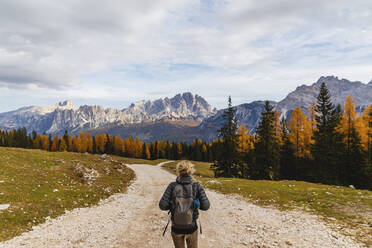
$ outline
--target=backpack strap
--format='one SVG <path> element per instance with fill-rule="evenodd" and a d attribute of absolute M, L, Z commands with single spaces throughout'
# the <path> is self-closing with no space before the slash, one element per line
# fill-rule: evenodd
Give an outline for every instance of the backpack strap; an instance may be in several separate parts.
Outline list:
<path fill-rule="evenodd" d="M 197 186 L 197 182 L 192 182 L 193 198 L 195 200 L 197 195 L 198 187 Z"/>

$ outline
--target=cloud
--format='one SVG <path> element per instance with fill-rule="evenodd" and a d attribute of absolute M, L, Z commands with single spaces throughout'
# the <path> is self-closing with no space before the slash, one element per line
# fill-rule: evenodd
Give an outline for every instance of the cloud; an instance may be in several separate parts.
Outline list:
<path fill-rule="evenodd" d="M 117 108 L 130 101 L 158 97 L 154 92 L 162 92 L 166 96 L 187 90 L 204 96 L 216 106 L 223 107 L 226 103 L 222 100 L 229 91 L 237 103 L 268 98 L 278 100 L 299 84 L 315 82 L 321 75 L 334 74 L 354 80 L 370 81 L 372 61 L 372 2 L 368 0 L 340 0 L 336 1 L 306 0 L 299 1 L 285 0 L 256 1 L 252 0 L 141 0 L 133 1 L 63 0 L 59 1 L 27 0 L 20 1 L 0 0 L 0 86 L 12 90 L 21 97 L 21 89 L 38 95 L 46 95 L 55 100 L 59 98 L 84 99 L 88 101 L 98 101 L 109 104 L 115 102 Z"/>

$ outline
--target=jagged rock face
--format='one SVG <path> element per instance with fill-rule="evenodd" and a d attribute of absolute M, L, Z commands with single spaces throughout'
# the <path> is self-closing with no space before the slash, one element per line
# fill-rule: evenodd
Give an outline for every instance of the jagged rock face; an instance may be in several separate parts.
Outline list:
<path fill-rule="evenodd" d="M 334 104 L 341 104 L 342 107 L 347 96 L 351 95 L 355 102 L 358 110 L 364 110 L 367 105 L 372 104 L 372 81 L 367 84 L 364 84 L 360 82 L 352 82 L 345 79 L 338 79 L 337 77 L 330 76 L 326 77 L 320 77 L 318 81 L 310 86 L 303 85 L 296 88 L 296 90 L 288 94 L 284 99 L 277 103 L 273 102 L 270 102 L 274 109 L 280 111 L 287 119 L 293 110 L 298 106 L 306 113 L 306 110 L 312 101 L 316 101 L 322 83 L 324 82 L 329 90 Z M 244 124 L 251 132 L 255 132 L 259 122 L 261 114 L 264 110 L 264 101 L 256 101 L 248 104 L 242 104 L 235 107 L 236 111 L 236 117 L 238 121 L 238 125 Z M 223 122 L 222 116 L 223 110 L 219 110 L 216 115 L 206 119 L 200 124 L 201 134 L 206 139 L 211 140 L 217 138 L 217 129 L 221 127 Z"/>
<path fill-rule="evenodd" d="M 190 93 L 183 93 L 182 95 L 178 94 L 172 98 L 168 98 L 160 99 L 153 101 L 140 101 L 132 105 L 128 108 L 123 110 L 123 113 L 130 118 L 130 123 L 138 123 L 146 121 L 156 121 L 164 119 L 177 120 L 192 120 L 201 121 L 206 118 L 216 113 L 216 110 L 211 108 L 211 106 L 201 97 L 197 95 L 194 96 Z"/>
<path fill-rule="evenodd" d="M 324 82 L 329 90 L 332 97 L 331 99 L 334 104 L 339 104 L 343 107 L 346 97 L 350 95 L 352 96 L 356 104 L 358 110 L 363 110 L 367 105 L 372 103 L 372 81 L 368 84 L 364 84 L 358 81 L 352 82 L 348 80 L 344 79 L 339 79 L 333 76 L 326 77 L 320 77 L 317 82 L 310 86 L 303 85 L 296 88 L 296 90 L 290 93 L 281 101 L 277 105 L 276 109 L 282 112 L 282 114 L 286 115 L 288 111 L 292 110 L 299 105 L 304 112 L 312 101 L 316 101 L 317 96 L 319 92 L 321 85 Z"/>
<path fill-rule="evenodd" d="M 76 109 L 70 101 L 61 102 L 55 105 L 44 107 L 34 107 L 36 106 L 22 108 L 14 111 L 0 114 L 0 127 L 7 129 L 26 127 L 29 132 L 34 130 L 40 133 L 49 133 L 53 134 L 58 133 L 60 134 L 67 130 L 73 133 L 80 130 L 96 128 L 105 125 L 114 123 L 117 124 L 123 124 L 147 122 L 156 121 L 165 119 L 176 120 L 189 120 L 200 121 L 216 113 L 216 109 L 212 109 L 210 105 L 200 96 L 189 93 L 182 93 L 170 98 L 159 99 L 154 101 L 140 101 L 125 109 L 121 110 L 110 108 L 105 109 L 101 106 L 92 106 L 84 105 Z"/>

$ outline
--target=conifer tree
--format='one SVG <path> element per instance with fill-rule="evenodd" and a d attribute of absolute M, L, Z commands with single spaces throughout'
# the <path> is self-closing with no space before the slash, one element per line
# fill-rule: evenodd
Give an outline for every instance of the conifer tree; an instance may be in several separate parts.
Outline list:
<path fill-rule="evenodd" d="M 218 136 L 221 140 L 221 148 L 222 152 L 216 157 L 216 160 L 213 165 L 215 176 L 218 177 L 222 176 L 225 177 L 235 177 L 239 176 L 239 166 L 238 143 L 238 137 L 237 130 L 238 130 L 236 117 L 235 116 L 235 112 L 232 106 L 231 98 L 229 95 L 228 102 L 228 107 L 223 114 L 223 118 L 224 122 L 223 126 L 218 130 Z"/>
<path fill-rule="evenodd" d="M 319 94 L 317 98 L 316 115 L 316 129 L 313 136 L 314 142 L 312 149 L 312 156 L 314 157 L 317 173 L 316 178 L 322 182 L 339 184 L 340 167 L 342 167 L 343 158 L 343 151 L 342 138 L 336 129 L 340 122 L 341 112 L 340 106 L 335 107 L 332 103 L 330 94 L 324 83 L 322 83 Z"/>
<path fill-rule="evenodd" d="M 64 133 L 63 138 L 66 145 L 66 150 L 69 151 L 70 151 L 71 147 L 69 147 L 70 143 L 69 140 L 69 136 L 67 130 L 65 130 Z"/>
<path fill-rule="evenodd" d="M 288 132 L 287 123 L 284 117 L 283 117 L 281 122 L 282 126 L 282 141 L 283 145 L 281 146 L 280 153 L 280 179 L 295 180 L 297 177 L 297 161 L 295 157 L 295 150 L 293 149 L 294 145 L 291 143 Z"/>
<path fill-rule="evenodd" d="M 265 103 L 265 111 L 261 115 L 261 120 L 257 129 L 257 140 L 255 145 L 254 156 L 254 163 L 250 167 L 250 175 L 252 179 L 275 179 L 279 178 L 280 154 L 279 155 L 280 149 L 279 142 L 277 138 L 276 121 L 276 117 L 273 108 L 267 100 Z"/>

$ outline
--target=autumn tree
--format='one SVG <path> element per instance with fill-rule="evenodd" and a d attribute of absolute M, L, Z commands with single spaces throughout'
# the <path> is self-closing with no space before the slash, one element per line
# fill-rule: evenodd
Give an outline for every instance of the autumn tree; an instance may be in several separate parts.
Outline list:
<path fill-rule="evenodd" d="M 54 152 L 59 150 L 59 138 L 58 134 L 56 134 L 53 139 L 51 147 L 51 151 Z"/>
<path fill-rule="evenodd" d="M 239 128 L 238 131 L 238 151 L 241 153 L 247 153 L 254 148 L 254 137 L 253 135 L 249 133 L 249 131 L 243 123 Z"/>
<path fill-rule="evenodd" d="M 177 152 L 177 158 L 174 159 L 181 159 L 183 154 L 183 148 L 180 142 L 177 142 L 177 146 L 176 144 L 177 150 L 176 148 Z"/>
<path fill-rule="evenodd" d="M 93 153 L 93 141 L 92 137 L 90 133 L 87 133 L 87 152 L 89 153 Z"/>
<path fill-rule="evenodd" d="M 311 129 L 311 125 L 306 118 L 305 114 L 302 111 L 299 107 L 296 107 L 294 111 L 292 112 L 291 117 L 289 124 L 289 139 L 292 144 L 294 144 L 295 152 L 295 156 L 300 157 L 309 156 L 310 152 L 311 135 L 312 135 Z"/>
<path fill-rule="evenodd" d="M 352 129 L 355 129 L 355 122 L 357 114 L 355 110 L 356 106 L 352 98 L 352 96 L 348 96 L 345 101 L 343 117 L 341 120 L 340 127 L 340 131 L 345 134 L 344 135 L 344 141 L 346 145 L 346 151 L 348 155 L 350 153 L 352 138 Z"/>
<path fill-rule="evenodd" d="M 36 135 L 34 139 L 33 140 L 33 148 L 36 149 L 40 149 L 42 148 L 42 144 L 41 137 L 40 135 Z"/>
<path fill-rule="evenodd" d="M 95 136 L 95 141 L 96 145 L 97 153 L 105 153 L 105 148 L 107 140 L 107 138 L 106 134 L 102 134 Z"/>
<path fill-rule="evenodd" d="M 123 147 L 123 143 L 124 143 L 122 139 L 120 137 L 116 136 L 114 136 L 113 139 L 114 154 L 118 155 L 122 155 Z"/>
<path fill-rule="evenodd" d="M 77 138 L 79 137 L 73 136 L 72 141 L 72 151 L 76 152 L 80 152 L 80 139 Z"/>
<path fill-rule="evenodd" d="M 58 151 L 62 152 L 67 150 L 67 146 L 64 138 L 62 138 L 61 140 L 60 138 L 59 149 Z"/>
<path fill-rule="evenodd" d="M 150 159 L 151 157 L 150 151 L 146 143 L 144 142 L 143 141 L 142 150 L 142 158 L 145 159 Z"/>
<path fill-rule="evenodd" d="M 42 135 L 41 138 L 41 149 L 45 150 L 49 150 L 49 139 L 47 135 Z"/>
<path fill-rule="evenodd" d="M 308 116 L 308 120 L 310 124 L 311 129 L 311 133 L 313 133 L 316 127 L 316 106 L 317 106 L 315 102 L 313 102 L 315 101 L 311 102 L 307 109 Z"/>

